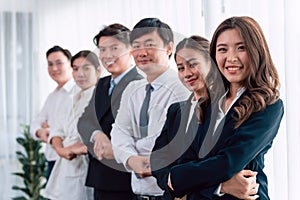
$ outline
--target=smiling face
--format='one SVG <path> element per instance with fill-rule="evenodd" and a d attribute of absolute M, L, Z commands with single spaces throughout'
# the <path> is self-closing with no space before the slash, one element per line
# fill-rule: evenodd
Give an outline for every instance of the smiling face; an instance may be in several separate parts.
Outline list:
<path fill-rule="evenodd" d="M 209 71 L 209 66 L 199 51 L 194 50 L 194 49 L 185 48 L 180 50 L 176 53 L 176 62 L 178 70 L 178 76 L 180 80 L 190 91 L 194 92 L 194 95 L 198 100 L 200 97 L 203 93 L 205 89 L 205 78 L 207 75 Z"/>
<path fill-rule="evenodd" d="M 79 57 L 73 61 L 73 66 L 72 64 L 73 70 L 73 77 L 77 85 L 83 90 L 87 89 L 96 84 L 99 76 L 100 74 L 100 66 L 97 67 L 97 69 L 88 61 L 83 57 Z"/>
<path fill-rule="evenodd" d="M 62 52 L 58 51 L 56 52 L 50 53 L 47 58 L 48 66 L 48 72 L 50 76 L 58 85 L 58 87 L 62 87 L 72 76 L 72 70 L 70 62 L 68 59 Z"/>
<path fill-rule="evenodd" d="M 239 88 L 243 86 L 245 80 L 250 74 L 250 70 L 248 54 L 246 48 L 245 43 L 238 30 L 234 29 L 228 29 L 221 33 L 217 39 L 216 46 L 216 61 L 219 68 L 221 72 L 230 83 L 232 87 Z"/>
<path fill-rule="evenodd" d="M 114 37 L 112 36 L 101 36 L 99 40 L 99 47 L 98 45 L 100 52 L 99 57 L 103 65 L 106 69 L 106 70 L 112 74 L 113 78 L 115 78 L 121 74 L 129 68 L 131 64 L 131 58 L 130 47 L 125 44 Z"/>
<path fill-rule="evenodd" d="M 169 59 L 169 55 L 171 54 L 173 45 L 172 43 L 166 44 L 165 46 L 163 41 L 157 32 L 158 31 L 153 31 L 149 33 L 135 39 L 132 43 L 132 50 L 133 48 L 132 54 L 134 58 L 136 65 L 144 72 L 148 75 L 157 76 L 164 72 L 168 67 Z"/>

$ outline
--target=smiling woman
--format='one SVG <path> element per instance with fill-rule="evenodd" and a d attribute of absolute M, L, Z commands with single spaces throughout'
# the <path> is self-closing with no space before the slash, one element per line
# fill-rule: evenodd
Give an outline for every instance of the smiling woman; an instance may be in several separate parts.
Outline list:
<path fill-rule="evenodd" d="M 231 86 L 239 88 L 243 85 L 243 81 L 250 75 L 249 63 L 246 49 L 244 41 L 241 35 L 236 29 L 227 30 L 227 34 L 223 33 L 218 37 L 216 55 L 217 64 L 220 68 L 221 72 L 225 75 L 228 81 L 231 82 Z"/>

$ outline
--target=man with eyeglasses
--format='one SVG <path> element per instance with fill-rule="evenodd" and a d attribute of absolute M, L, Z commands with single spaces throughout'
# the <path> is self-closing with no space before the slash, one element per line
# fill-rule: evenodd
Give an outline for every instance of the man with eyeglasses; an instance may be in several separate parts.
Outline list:
<path fill-rule="evenodd" d="M 31 123 L 30 130 L 31 136 L 36 139 L 46 143 L 45 155 L 48 165 L 46 175 L 47 180 L 48 180 L 52 169 L 58 156 L 51 146 L 48 142 L 48 137 L 51 131 L 56 129 L 54 128 L 64 119 L 71 108 L 72 103 L 70 103 L 73 99 L 73 95 L 76 91 L 77 88 L 74 81 L 72 77 L 72 70 L 70 62 L 72 56 L 69 50 L 63 48 L 59 46 L 55 46 L 46 51 L 46 56 L 48 64 L 48 72 L 50 76 L 57 84 L 57 86 L 54 91 L 49 94 L 43 107 L 39 114 L 37 115 Z"/>
<path fill-rule="evenodd" d="M 134 200 L 161 200 L 164 191 L 158 186 L 155 178 L 151 176 L 150 161 L 149 157 L 155 142 L 156 137 L 159 135 L 166 119 L 167 108 L 173 103 L 187 99 L 190 93 L 180 82 L 175 71 L 169 66 L 169 59 L 172 53 L 174 40 L 172 31 L 169 25 L 156 18 L 145 18 L 138 22 L 134 27 L 130 35 L 130 41 L 132 45 L 132 54 L 136 64 L 146 75 L 146 79 L 132 82 L 128 85 L 123 93 L 117 117 L 111 133 L 113 150 L 116 161 L 123 164 L 126 169 L 132 173 L 131 182 L 132 189 L 135 194 Z"/>

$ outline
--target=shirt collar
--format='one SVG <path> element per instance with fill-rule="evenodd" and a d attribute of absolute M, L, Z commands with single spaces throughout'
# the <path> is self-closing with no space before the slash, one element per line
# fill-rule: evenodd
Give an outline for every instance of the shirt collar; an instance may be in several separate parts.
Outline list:
<path fill-rule="evenodd" d="M 74 87 L 75 84 L 76 86 L 76 84 L 73 78 L 72 78 L 66 82 L 62 87 L 61 89 L 62 89 L 69 93 L 70 92 L 71 92 Z"/>
<path fill-rule="evenodd" d="M 73 105 L 74 107 L 76 103 L 77 104 L 80 101 L 82 101 L 82 99 L 90 98 L 95 88 L 95 86 L 91 86 L 91 87 L 85 90 L 80 89 L 76 94 L 74 97 L 74 105 Z"/>
<path fill-rule="evenodd" d="M 245 87 L 242 87 L 238 89 L 236 95 L 236 96 L 230 107 L 238 100 L 236 99 L 239 99 L 243 93 L 244 93 L 246 89 Z M 228 94 L 229 90 L 227 90 L 224 95 L 220 98 L 219 103 L 219 110 L 222 110 L 222 105 L 225 99 L 227 94 Z M 227 110 L 228 111 L 230 108 Z"/>
<path fill-rule="evenodd" d="M 82 90 L 80 91 L 82 96 L 84 96 L 88 95 L 93 92 L 93 91 L 95 87 L 96 86 L 91 86 L 91 87 L 85 90 Z"/>
<path fill-rule="evenodd" d="M 168 69 L 155 79 L 151 84 L 154 90 L 156 90 L 163 86 L 164 84 L 165 86 L 165 82 L 167 82 L 172 75 L 173 77 L 175 73 L 175 76 L 177 76 L 175 71 L 173 70 L 169 67 L 168 68 Z"/>
<path fill-rule="evenodd" d="M 238 99 L 245 91 L 247 89 L 244 87 L 240 87 L 242 88 L 238 89 L 237 93 L 236 97 L 237 96 Z"/>
<path fill-rule="evenodd" d="M 114 79 L 112 78 L 111 78 L 114 82 L 116 85 L 120 82 L 123 77 L 134 67 L 132 66 L 131 65 L 128 69 Z"/>

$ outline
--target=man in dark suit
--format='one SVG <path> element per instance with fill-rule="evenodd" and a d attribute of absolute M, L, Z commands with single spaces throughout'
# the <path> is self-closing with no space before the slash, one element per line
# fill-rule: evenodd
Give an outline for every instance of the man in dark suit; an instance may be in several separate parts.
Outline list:
<path fill-rule="evenodd" d="M 136 68 L 131 66 L 131 58 L 129 38 L 129 29 L 119 24 L 113 24 L 101 30 L 94 38 L 94 42 L 100 50 L 100 59 L 103 65 L 111 75 L 100 79 L 93 96 L 83 115 L 79 120 L 78 125 L 78 129 L 83 141 L 88 147 L 90 158 L 86 185 L 94 188 L 94 200 L 109 200 L 132 199 L 134 196 L 131 187 L 131 174 L 126 171 L 123 166 L 115 162 L 110 141 L 110 134 L 120 103 L 122 93 L 129 82 L 144 78 L 138 73 Z"/>

